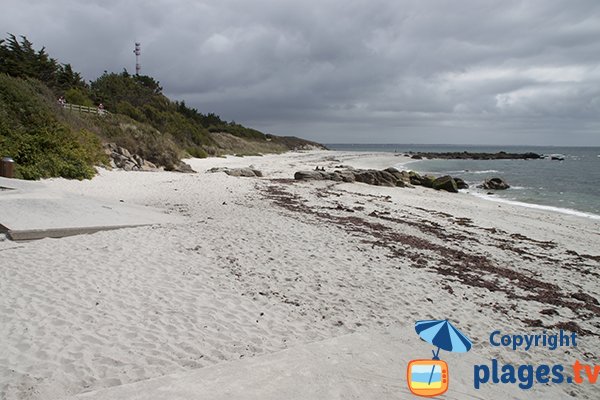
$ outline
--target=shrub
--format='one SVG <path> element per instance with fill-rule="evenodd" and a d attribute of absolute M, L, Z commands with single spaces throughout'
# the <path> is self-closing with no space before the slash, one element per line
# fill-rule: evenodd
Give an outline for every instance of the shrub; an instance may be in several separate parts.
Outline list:
<path fill-rule="evenodd" d="M 88 95 L 87 91 L 81 88 L 71 88 L 66 91 L 64 96 L 66 101 L 69 103 L 91 107 L 93 107 L 94 103 Z"/>
<path fill-rule="evenodd" d="M 190 147 L 186 149 L 187 151 L 191 157 L 200 158 L 204 158 L 208 157 L 208 155 L 206 151 L 203 148 L 199 147 Z"/>
<path fill-rule="evenodd" d="M 128 102 L 124 101 L 120 101 L 113 109 L 115 113 L 126 115 L 133 119 L 137 121 L 144 122 L 146 119 L 142 111 L 134 106 Z"/>
<path fill-rule="evenodd" d="M 54 104 L 51 96 L 44 95 L 39 82 L 14 78 L 0 73 L 0 154 L 11 157 L 16 161 L 16 176 L 25 179 L 36 179 L 61 176 L 72 179 L 82 179 L 91 178 L 95 173 L 94 165 L 107 162 L 99 140 L 95 135 L 85 130 L 77 132 L 59 121 L 54 113 Z"/>

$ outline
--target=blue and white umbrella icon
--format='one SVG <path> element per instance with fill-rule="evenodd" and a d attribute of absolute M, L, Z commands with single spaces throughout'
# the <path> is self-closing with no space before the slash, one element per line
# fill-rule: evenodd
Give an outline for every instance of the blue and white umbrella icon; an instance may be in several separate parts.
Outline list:
<path fill-rule="evenodd" d="M 416 322 L 415 327 L 416 331 L 422 339 L 438 347 L 437 352 L 432 350 L 434 360 L 439 360 L 440 348 L 450 352 L 468 352 L 472 346 L 470 339 L 457 329 L 447 320 L 424 320 Z M 433 377 L 434 368 L 432 371 L 429 381 L 430 384 L 432 375 Z"/>

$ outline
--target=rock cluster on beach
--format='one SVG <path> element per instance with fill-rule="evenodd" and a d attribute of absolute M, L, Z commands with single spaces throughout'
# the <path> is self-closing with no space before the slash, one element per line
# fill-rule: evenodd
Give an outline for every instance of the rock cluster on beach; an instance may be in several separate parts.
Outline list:
<path fill-rule="evenodd" d="M 228 175 L 238 177 L 261 177 L 263 176 L 262 172 L 250 166 L 251 167 L 241 168 L 214 167 L 206 171 L 210 173 L 223 172 Z"/>
<path fill-rule="evenodd" d="M 136 171 L 134 170 L 150 171 L 158 169 L 156 165 L 144 159 L 136 154 L 132 154 L 125 148 L 119 146 L 114 143 L 108 143 L 104 146 L 106 154 L 110 157 L 110 163 L 112 168 L 120 168 L 126 171 Z"/>
<path fill-rule="evenodd" d="M 418 185 L 439 190 L 443 190 L 455 193 L 460 189 L 467 189 L 469 185 L 460 178 L 455 178 L 447 175 L 439 177 L 428 175 L 423 176 L 413 171 L 400 171 L 394 167 L 383 170 L 364 170 L 354 169 L 346 167 L 342 170 L 338 169 L 332 172 L 319 169 L 311 171 L 297 171 L 293 177 L 297 180 L 328 180 L 340 182 L 359 182 L 379 186 L 402 187 L 411 187 Z"/>
<path fill-rule="evenodd" d="M 380 186 L 389 186 L 406 187 L 411 183 L 407 171 L 401 172 L 394 168 L 389 168 L 385 170 L 356 170 L 351 168 L 347 168 L 343 170 L 336 170 L 332 172 L 327 172 L 323 170 L 305 171 L 297 171 L 293 177 L 297 180 L 329 180 L 341 182 L 360 182 Z"/>
<path fill-rule="evenodd" d="M 128 171 L 156 171 L 160 169 L 153 163 L 144 159 L 137 154 L 132 154 L 129 150 L 114 143 L 108 143 L 104 145 L 105 153 L 109 156 L 110 162 L 110 166 L 113 168 L 119 168 Z M 188 164 L 181 162 L 173 168 L 173 171 L 187 173 L 196 173 Z"/>

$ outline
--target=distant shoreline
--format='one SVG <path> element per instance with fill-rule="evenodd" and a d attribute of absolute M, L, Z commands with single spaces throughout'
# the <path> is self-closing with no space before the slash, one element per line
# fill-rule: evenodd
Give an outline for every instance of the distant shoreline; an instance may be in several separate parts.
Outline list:
<path fill-rule="evenodd" d="M 568 147 L 548 146 L 533 146 L 433 145 L 399 144 L 327 144 L 332 150 L 379 153 L 386 153 L 397 156 L 409 154 L 413 152 L 430 153 L 498 153 L 502 151 L 509 153 L 531 153 L 561 156 L 559 160 L 553 160 L 548 158 L 536 160 L 515 159 L 507 160 L 501 159 L 483 160 L 442 158 L 404 161 L 396 164 L 415 169 L 418 173 L 430 173 L 436 175 L 448 175 L 460 177 L 470 184 L 475 183 L 480 184 L 484 178 L 502 177 L 513 187 L 506 192 L 496 192 L 496 196 L 506 201 L 536 205 L 564 210 L 565 213 L 578 212 L 593 215 L 600 215 L 600 188 L 590 183 L 600 181 L 600 146 L 572 146 Z M 421 164 L 409 164 L 414 161 Z"/>
<path fill-rule="evenodd" d="M 422 174 L 431 173 L 435 175 L 446 174 L 463 178 L 471 187 L 466 192 L 486 200 L 509 203 L 525 207 L 543 209 L 549 211 L 582 216 L 594 219 L 600 218 L 600 211 L 597 206 L 600 202 L 600 192 L 586 184 L 586 176 L 590 182 L 596 179 L 593 171 L 584 172 L 582 168 L 593 169 L 599 163 L 592 150 L 586 159 L 580 160 L 578 156 L 571 156 L 565 161 L 510 159 L 411 159 L 395 164 L 394 167 L 401 169 L 411 169 Z M 505 191 L 498 191 L 490 196 L 487 191 L 477 189 L 474 185 L 496 176 L 505 178 L 512 187 Z M 587 162 L 580 169 L 580 165 L 583 161 Z M 575 175 L 579 180 L 570 175 Z"/>

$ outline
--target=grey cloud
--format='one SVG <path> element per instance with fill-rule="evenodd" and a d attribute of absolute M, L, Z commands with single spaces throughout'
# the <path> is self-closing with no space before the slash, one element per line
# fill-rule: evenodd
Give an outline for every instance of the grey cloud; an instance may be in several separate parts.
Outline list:
<path fill-rule="evenodd" d="M 82 71 L 88 80 L 106 71 L 134 70 L 133 42 L 142 41 L 142 72 L 158 79 L 171 97 L 182 100 L 204 112 L 211 112 L 277 134 L 293 134 L 327 142 L 376 142 L 600 144 L 600 10 L 598 1 L 461 1 L 307 0 L 302 2 L 277 0 L 169 1 L 146 2 L 126 1 L 8 1 L 4 1 L 0 22 L 7 32 L 26 35 L 38 46 L 45 45 L 52 55 Z"/>

